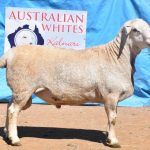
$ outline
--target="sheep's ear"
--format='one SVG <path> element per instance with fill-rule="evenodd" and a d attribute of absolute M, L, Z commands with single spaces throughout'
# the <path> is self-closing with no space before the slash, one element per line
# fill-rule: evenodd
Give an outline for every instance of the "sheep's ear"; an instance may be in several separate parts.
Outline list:
<path fill-rule="evenodd" d="M 130 26 L 124 26 L 121 31 L 122 32 L 121 37 L 120 50 L 119 51 L 118 58 L 121 56 L 124 46 L 126 42 L 126 40 L 128 36 L 132 29 L 132 27 Z"/>

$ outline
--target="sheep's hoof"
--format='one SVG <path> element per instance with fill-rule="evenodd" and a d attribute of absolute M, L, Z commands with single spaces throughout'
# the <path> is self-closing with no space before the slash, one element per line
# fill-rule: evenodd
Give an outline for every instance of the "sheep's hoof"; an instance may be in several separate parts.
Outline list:
<path fill-rule="evenodd" d="M 112 143 L 110 139 L 107 139 L 106 142 L 109 147 L 114 148 L 121 148 L 121 145 L 118 143 Z"/>
<path fill-rule="evenodd" d="M 61 108 L 61 105 L 56 105 L 56 109 L 57 107 L 58 109 Z"/>
<path fill-rule="evenodd" d="M 21 142 L 19 141 L 17 142 L 12 142 L 12 146 L 21 146 Z"/>

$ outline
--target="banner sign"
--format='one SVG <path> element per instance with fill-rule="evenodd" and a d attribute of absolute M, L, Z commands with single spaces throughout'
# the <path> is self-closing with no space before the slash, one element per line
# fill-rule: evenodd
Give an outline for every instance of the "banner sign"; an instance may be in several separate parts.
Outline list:
<path fill-rule="evenodd" d="M 18 45 L 28 44 L 43 45 L 47 45 L 51 47 L 58 47 L 76 49 L 76 50 L 85 48 L 86 32 L 87 12 L 85 11 L 60 10 L 53 9 L 25 8 L 24 8 L 8 7 L 6 8 L 5 29 L 5 50 L 3 51 L 6 51 L 12 47 L 14 47 Z"/>

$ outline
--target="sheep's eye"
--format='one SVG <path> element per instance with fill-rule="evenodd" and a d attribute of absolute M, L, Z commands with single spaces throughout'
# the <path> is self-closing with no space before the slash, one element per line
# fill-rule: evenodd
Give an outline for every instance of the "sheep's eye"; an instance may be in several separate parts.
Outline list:
<path fill-rule="evenodd" d="M 134 28 L 133 27 L 132 31 L 135 32 L 141 33 L 140 32 L 138 29 Z"/>

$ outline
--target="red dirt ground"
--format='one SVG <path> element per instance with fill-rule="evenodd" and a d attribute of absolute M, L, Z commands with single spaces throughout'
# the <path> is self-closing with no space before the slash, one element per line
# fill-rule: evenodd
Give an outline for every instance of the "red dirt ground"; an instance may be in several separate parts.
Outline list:
<path fill-rule="evenodd" d="M 0 104 L 0 150 L 107 150 L 114 149 L 108 147 L 103 144 L 106 137 L 103 131 L 105 131 L 106 127 L 107 121 L 106 115 L 103 107 L 95 106 L 64 106 L 60 109 L 55 108 L 54 106 L 46 105 L 38 105 L 34 104 L 27 110 L 21 112 L 18 122 L 19 136 L 21 138 L 22 146 L 18 147 L 14 147 L 6 143 L 3 139 L 3 130 L 6 114 L 6 104 Z M 116 128 L 118 138 L 122 147 L 121 146 L 120 150 L 150 150 L 150 107 L 140 108 L 128 108 L 118 107 L 118 116 Z"/>

